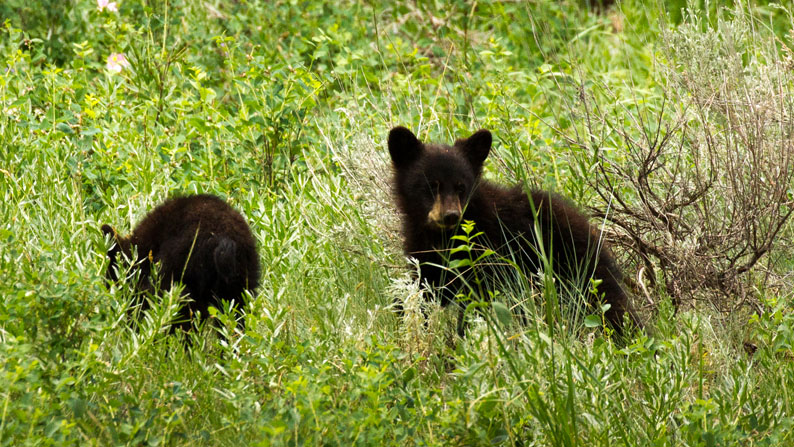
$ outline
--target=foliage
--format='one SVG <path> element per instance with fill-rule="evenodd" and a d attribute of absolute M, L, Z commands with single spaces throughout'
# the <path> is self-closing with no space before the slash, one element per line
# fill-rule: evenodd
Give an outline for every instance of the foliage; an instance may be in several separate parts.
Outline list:
<path fill-rule="evenodd" d="M 623 140 L 613 137 L 596 158 L 583 119 L 594 111 L 624 107 L 641 116 L 653 112 L 672 125 L 677 116 L 659 112 L 661 93 L 692 68 L 681 45 L 666 53 L 665 43 L 724 37 L 745 23 L 776 42 L 777 62 L 787 62 L 792 26 L 790 11 L 766 2 L 725 9 L 717 1 L 691 5 L 705 18 L 695 22 L 673 1 L 669 9 L 634 0 L 599 6 L 587 1 L 363 2 L 120 0 L 101 10 L 95 1 L 8 0 L 0 8 L 0 258 L 0 445 L 727 445 L 788 445 L 794 425 L 794 405 L 787 390 L 794 386 L 791 276 L 794 260 L 787 246 L 767 253 L 764 265 L 775 283 L 756 275 L 747 290 L 763 312 L 724 315 L 702 305 L 676 311 L 662 286 L 646 288 L 653 303 L 653 337 L 638 333 L 621 346 L 602 334 L 593 316 L 556 314 L 555 299 L 581 299 L 545 286 L 540 297 L 525 280 L 505 285 L 494 307 L 472 313 L 468 338 L 455 340 L 453 318 L 425 301 L 401 252 L 397 219 L 390 199 L 390 169 L 383 142 L 391 126 L 408 125 L 423 139 L 448 142 L 485 126 L 497 137 L 487 177 L 559 190 L 585 206 L 604 207 L 589 180 L 594 166 L 623 167 L 632 153 Z M 253 227 L 263 265 L 262 285 L 250 301 L 245 334 L 235 334 L 229 311 L 218 310 L 223 338 L 208 324 L 187 335 L 166 336 L 169 317 L 181 300 L 177 289 L 155 295 L 155 304 L 136 328 L 127 322 L 130 288 L 103 282 L 107 244 L 98 228 L 107 221 L 126 232 L 152 207 L 172 194 L 217 193 L 242 212 Z M 749 107 L 717 88 L 729 106 L 685 121 L 721 141 L 729 136 L 722 120 Z M 766 40 L 746 40 L 739 78 L 752 82 L 766 79 L 768 65 L 755 63 L 774 49 Z M 668 96 L 666 111 L 685 110 L 696 87 Z M 527 320 L 519 325 L 506 307 L 520 302 Z M 630 206 L 640 203 L 627 184 L 620 190 Z M 778 112 L 768 123 L 790 124 L 791 114 Z M 780 225 L 779 239 L 792 238 L 791 220 Z M 395 300 L 406 303 L 404 320 L 392 313 Z M 721 190 L 707 193 L 710 200 L 726 203 Z M 637 265 L 625 261 L 625 270 L 634 277 Z"/>

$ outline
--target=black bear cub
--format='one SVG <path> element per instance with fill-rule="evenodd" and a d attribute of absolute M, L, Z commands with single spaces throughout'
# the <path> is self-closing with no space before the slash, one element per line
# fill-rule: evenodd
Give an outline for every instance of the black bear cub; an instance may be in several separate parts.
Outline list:
<path fill-rule="evenodd" d="M 503 257 L 512 260 L 526 273 L 534 273 L 543 267 L 541 252 L 549 259 L 556 278 L 570 282 L 595 301 L 589 278 L 601 280 L 596 290 L 611 307 L 605 313 L 606 319 L 619 335 L 623 333 L 623 315 L 628 312 L 630 320 L 639 327 L 639 321 L 629 305 L 628 298 L 621 286 L 622 276 L 608 247 L 600 243 L 600 232 L 589 223 L 588 218 L 565 199 L 547 191 L 536 190 L 527 195 L 521 186 L 505 187 L 481 179 L 482 166 L 491 149 L 492 137 L 488 130 L 480 130 L 468 138 L 458 140 L 451 146 L 440 144 L 422 144 L 410 130 L 398 126 L 390 131 L 388 145 L 394 169 L 394 195 L 401 214 L 405 253 L 420 262 L 420 279 L 441 288 L 441 305 L 455 303 L 455 296 L 463 286 L 463 280 L 443 267 L 445 259 L 454 259 L 457 255 L 449 255 L 452 245 L 450 238 L 458 231 L 459 223 L 467 219 L 475 223 L 475 231 L 483 233 L 479 242 Z M 497 269 L 484 266 L 485 276 L 490 277 L 491 286 Z M 458 325 L 458 335 L 466 335 L 462 312 Z"/>
<path fill-rule="evenodd" d="M 110 225 L 102 225 L 104 235 L 111 235 L 113 244 L 108 252 L 109 264 L 106 275 L 109 280 L 118 281 L 131 259 L 134 246 L 138 254 L 133 266 L 141 271 L 135 290 L 143 293 L 155 291 L 152 279 L 152 267 L 154 263 L 160 262 L 157 278 L 161 289 L 168 290 L 173 282 L 181 282 L 189 299 L 180 311 L 178 319 L 172 324 L 171 331 L 178 329 L 189 330 L 192 326 L 192 318 L 198 311 L 203 319 L 209 315 L 208 308 L 212 306 L 220 309 L 222 300 L 230 300 L 238 313 L 244 305 L 244 291 L 253 291 L 257 288 L 260 268 L 253 235 L 243 217 L 223 200 L 211 195 L 195 195 L 172 198 L 159 205 L 144 218 L 128 237 L 120 237 Z M 148 300 L 140 298 L 141 312 L 149 308 Z M 238 315 L 238 328 L 244 329 L 244 319 Z M 119 252 L 124 255 L 118 260 Z"/>

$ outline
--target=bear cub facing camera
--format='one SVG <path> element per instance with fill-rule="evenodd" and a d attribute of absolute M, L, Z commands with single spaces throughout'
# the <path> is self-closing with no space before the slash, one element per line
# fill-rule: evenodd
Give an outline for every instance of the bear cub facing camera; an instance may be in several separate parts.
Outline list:
<path fill-rule="evenodd" d="M 515 262 L 525 274 L 537 273 L 543 266 L 541 253 L 548 255 L 556 280 L 568 282 L 586 295 L 592 304 L 599 300 L 592 294 L 589 278 L 600 280 L 597 291 L 610 306 L 604 317 L 617 334 L 622 334 L 624 313 L 639 328 L 640 322 L 630 307 L 627 295 L 621 286 L 622 275 L 609 248 L 604 245 L 599 230 L 589 224 L 588 218 L 562 197 L 547 191 L 535 190 L 527 194 L 521 186 L 506 187 L 481 179 L 482 167 L 491 149 L 492 137 L 488 130 L 480 130 L 468 138 L 458 140 L 451 146 L 440 144 L 423 144 L 409 129 L 397 127 L 389 131 L 388 146 L 394 170 L 393 187 L 397 207 L 401 214 L 405 254 L 417 259 L 420 264 L 420 279 L 441 290 L 441 304 L 445 306 L 456 302 L 455 295 L 464 290 L 464 281 L 471 283 L 471 278 L 461 277 L 443 267 L 445 259 L 455 259 L 461 253 L 451 254 L 451 237 L 457 233 L 459 224 L 466 219 L 475 223 L 475 231 L 483 234 L 474 241 Z M 488 280 L 486 288 L 493 286 L 499 269 L 485 265 L 480 267 Z M 458 335 L 466 335 L 462 311 L 458 323 Z"/>
<path fill-rule="evenodd" d="M 208 316 L 210 306 L 221 309 L 223 300 L 230 301 L 238 315 L 238 327 L 244 330 L 244 319 L 238 314 L 244 305 L 244 291 L 253 292 L 258 285 L 260 266 L 253 235 L 243 217 L 223 200 L 213 195 L 193 195 L 172 198 L 159 205 L 146 216 L 127 237 L 120 237 L 110 225 L 102 225 L 103 234 L 110 236 L 113 243 L 108 252 L 109 263 L 106 275 L 108 280 L 119 281 L 119 275 L 127 271 L 131 261 L 140 273 L 135 287 L 137 292 L 150 293 L 157 289 L 169 290 L 173 282 L 182 282 L 187 299 L 170 331 L 178 329 L 189 330 L 197 311 L 203 320 Z M 152 267 L 159 262 L 158 284 L 153 283 Z M 138 303 L 142 312 L 150 307 L 148 301 L 141 296 Z M 138 259 L 132 259 L 134 248 Z"/>

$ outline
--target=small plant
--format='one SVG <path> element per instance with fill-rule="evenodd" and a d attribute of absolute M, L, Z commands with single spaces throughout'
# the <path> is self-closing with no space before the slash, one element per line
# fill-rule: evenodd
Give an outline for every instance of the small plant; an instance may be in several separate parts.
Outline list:
<path fill-rule="evenodd" d="M 493 261 L 496 254 L 493 250 L 479 244 L 479 240 L 485 235 L 481 232 L 475 232 L 475 222 L 465 221 L 459 225 L 464 234 L 455 234 L 450 238 L 453 245 L 448 254 L 448 260 L 446 268 L 455 277 L 460 280 L 463 286 L 456 296 L 457 304 L 460 308 L 457 326 L 458 334 L 465 333 L 465 315 L 473 310 L 486 308 L 493 299 L 495 292 L 486 286 L 482 267 L 484 263 Z"/>

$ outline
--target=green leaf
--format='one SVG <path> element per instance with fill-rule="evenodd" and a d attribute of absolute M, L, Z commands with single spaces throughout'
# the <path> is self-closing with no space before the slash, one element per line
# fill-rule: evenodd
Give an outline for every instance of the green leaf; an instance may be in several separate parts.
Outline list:
<path fill-rule="evenodd" d="M 202 102 L 209 103 L 213 101 L 216 96 L 216 92 L 212 89 L 206 88 L 200 88 L 200 94 Z"/>
<path fill-rule="evenodd" d="M 502 325 L 506 326 L 510 324 L 512 320 L 512 313 L 504 303 L 496 301 L 498 302 L 492 302 L 492 306 L 496 315 L 497 319 Z"/>
<path fill-rule="evenodd" d="M 450 254 L 453 254 L 461 252 L 465 252 L 469 253 L 470 252 L 472 248 L 470 246 L 466 245 L 460 245 L 456 247 L 455 247 L 450 250 Z"/>
<path fill-rule="evenodd" d="M 482 401 L 478 404 L 478 413 L 483 414 L 490 414 L 495 407 L 498 402 L 497 399 L 491 397 L 486 399 Z"/>
<path fill-rule="evenodd" d="M 585 318 L 584 323 L 584 325 L 589 328 L 593 328 L 600 327 L 602 323 L 600 317 L 596 315 L 589 315 Z"/>
<path fill-rule="evenodd" d="M 457 260 L 454 260 L 450 261 L 449 266 L 450 269 L 460 269 L 461 267 L 472 266 L 472 261 L 469 259 L 461 259 Z"/>
<path fill-rule="evenodd" d="M 407 383 L 414 379 L 416 376 L 416 369 L 412 367 L 406 370 L 403 374 L 403 379 L 405 383 Z"/>
<path fill-rule="evenodd" d="M 67 124 L 62 122 L 55 125 L 56 129 L 64 133 L 69 135 L 74 134 L 74 132 L 70 126 Z"/>
<path fill-rule="evenodd" d="M 475 263 L 476 263 L 487 257 L 494 255 L 496 253 L 492 250 L 488 249 L 479 256 L 475 261 Z"/>

